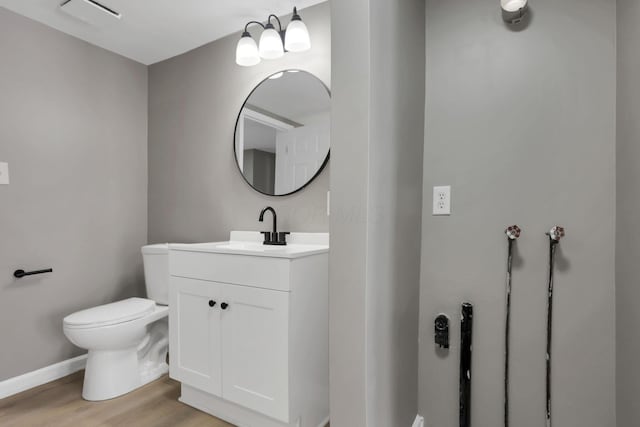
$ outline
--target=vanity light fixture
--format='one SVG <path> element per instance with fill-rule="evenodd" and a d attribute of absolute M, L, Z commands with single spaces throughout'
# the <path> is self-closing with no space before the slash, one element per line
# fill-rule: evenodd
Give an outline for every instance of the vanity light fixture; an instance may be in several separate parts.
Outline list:
<path fill-rule="evenodd" d="M 291 21 L 287 27 L 285 38 L 285 50 L 293 52 L 301 52 L 309 50 L 311 46 L 308 30 L 297 11 L 295 6 L 294 9 Z"/>
<path fill-rule="evenodd" d="M 292 19 L 285 31 L 282 28 L 281 22 L 277 16 L 272 14 L 268 16 L 267 23 L 263 24 L 257 21 L 251 21 L 246 24 L 244 30 L 236 48 L 236 64 L 243 66 L 250 66 L 257 65 L 263 59 L 276 59 L 282 57 L 286 51 L 297 52 L 302 52 L 310 49 L 310 39 L 307 27 L 303 22 L 295 7 L 294 7 Z M 248 31 L 248 27 L 253 24 L 260 25 L 263 29 L 258 45 Z M 277 30 L 272 22 L 272 17 L 278 24 Z"/>
<path fill-rule="evenodd" d="M 261 35 L 259 45 L 259 54 L 261 58 L 268 59 L 276 59 L 282 57 L 284 54 L 284 48 L 281 35 L 282 31 L 281 25 L 279 19 L 274 15 L 270 15 Z M 275 17 L 279 26 L 279 31 L 276 31 L 274 26 L 270 21 L 271 17 Z"/>
<path fill-rule="evenodd" d="M 250 66 L 257 65 L 261 60 L 259 54 L 258 47 L 255 41 L 247 31 L 244 31 L 241 38 L 237 44 L 236 53 L 236 64 L 243 66 Z"/>
<path fill-rule="evenodd" d="M 500 0 L 503 13 L 503 18 L 507 23 L 512 24 L 516 24 L 520 23 L 523 19 L 527 12 L 528 6 L 528 0 Z"/>

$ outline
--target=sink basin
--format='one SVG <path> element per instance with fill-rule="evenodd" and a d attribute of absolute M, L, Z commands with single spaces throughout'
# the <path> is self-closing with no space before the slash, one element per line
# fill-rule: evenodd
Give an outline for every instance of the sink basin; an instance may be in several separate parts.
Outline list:
<path fill-rule="evenodd" d="M 328 237 L 328 233 L 292 233 L 289 237 L 290 242 L 285 246 L 264 245 L 262 242 L 262 235 L 257 232 L 231 232 L 231 239 L 228 241 L 204 243 L 184 244 L 170 244 L 170 250 L 176 250 L 198 252 L 206 252 L 219 253 L 286 258 L 297 258 L 325 252 L 329 251 Z"/>

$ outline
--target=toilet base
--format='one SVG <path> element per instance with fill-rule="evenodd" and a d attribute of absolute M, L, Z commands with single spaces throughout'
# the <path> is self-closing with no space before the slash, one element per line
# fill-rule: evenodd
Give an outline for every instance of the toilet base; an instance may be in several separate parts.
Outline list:
<path fill-rule="evenodd" d="M 130 392 L 161 377 L 169 372 L 169 367 L 167 363 L 153 365 L 147 364 L 141 368 L 136 349 L 116 351 L 101 351 L 95 350 L 89 352 L 86 366 L 82 396 L 84 400 L 93 401 L 100 401 L 115 398 Z M 101 369 L 106 365 L 110 369 Z"/>
<path fill-rule="evenodd" d="M 140 373 L 138 367 L 138 360 L 136 348 L 111 351 L 99 350 L 89 350 L 85 373 L 84 382 L 82 395 L 83 399 L 91 401 L 98 401 L 110 399 L 127 393 L 141 386 Z"/>
<path fill-rule="evenodd" d="M 165 317 L 147 326 L 147 332 L 138 346 L 119 350 L 90 349 L 88 353 L 82 396 L 86 401 L 100 401 L 114 398 L 130 392 L 168 373 L 169 367 L 167 363 L 168 341 L 168 325 L 167 318 Z"/>

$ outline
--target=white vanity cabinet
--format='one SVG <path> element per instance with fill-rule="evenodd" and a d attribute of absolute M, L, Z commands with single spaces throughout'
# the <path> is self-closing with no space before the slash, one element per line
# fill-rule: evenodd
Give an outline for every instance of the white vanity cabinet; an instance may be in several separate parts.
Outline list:
<path fill-rule="evenodd" d="M 170 376 L 182 383 L 181 401 L 241 427 L 319 427 L 328 422 L 328 247 L 293 245 L 289 248 L 266 248 L 223 241 L 227 247 L 221 244 L 171 245 L 170 260 Z"/>
<path fill-rule="evenodd" d="M 171 277 L 170 305 L 170 373 L 171 377 L 217 396 L 221 396 L 222 390 L 221 363 L 221 311 L 209 306 L 209 301 L 220 301 L 222 286 L 216 283 L 177 277 Z"/>

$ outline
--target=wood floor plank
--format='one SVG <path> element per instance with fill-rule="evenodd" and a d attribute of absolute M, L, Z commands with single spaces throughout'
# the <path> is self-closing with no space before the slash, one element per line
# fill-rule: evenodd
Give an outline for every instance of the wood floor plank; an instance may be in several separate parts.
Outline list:
<path fill-rule="evenodd" d="M 234 427 L 232 425 L 181 403 L 177 400 L 180 394 L 180 384 L 165 376 L 126 395 L 102 402 L 90 402 L 82 400 L 82 395 L 83 371 L 7 398 L 0 400 L 0 426 L 5 427 L 67 427 L 71 426 L 94 427 L 122 427 L 126 426 L 145 427 Z"/>

